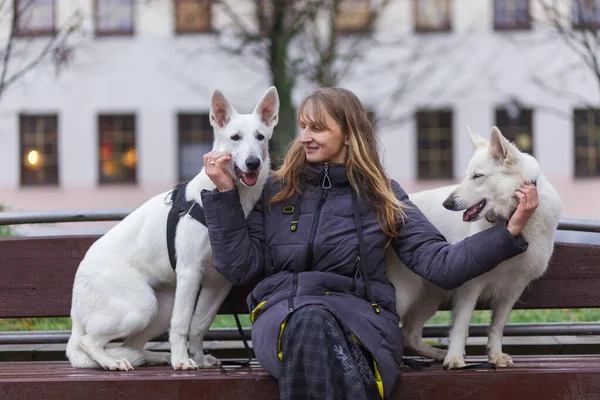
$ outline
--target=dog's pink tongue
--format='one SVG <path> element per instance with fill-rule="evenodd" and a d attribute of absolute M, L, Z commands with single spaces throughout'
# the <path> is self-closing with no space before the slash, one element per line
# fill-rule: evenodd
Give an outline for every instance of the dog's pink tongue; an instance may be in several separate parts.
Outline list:
<path fill-rule="evenodd" d="M 258 173 L 242 173 L 242 177 L 245 184 L 249 186 L 252 186 L 256 184 L 258 179 Z"/>
<path fill-rule="evenodd" d="M 477 210 L 477 205 L 474 206 L 466 210 L 463 214 L 463 220 L 464 222 L 468 222 L 472 216 L 476 214 Z"/>

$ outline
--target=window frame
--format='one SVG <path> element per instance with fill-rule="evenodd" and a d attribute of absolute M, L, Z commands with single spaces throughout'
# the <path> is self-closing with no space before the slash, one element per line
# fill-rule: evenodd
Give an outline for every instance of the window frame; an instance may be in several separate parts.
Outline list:
<path fill-rule="evenodd" d="M 207 33 L 212 33 L 214 32 L 212 19 L 213 15 L 213 6 L 211 0 L 200 0 L 208 4 L 206 8 L 208 11 L 208 25 L 206 29 L 202 29 L 188 28 L 180 26 L 178 22 L 178 18 L 179 8 L 182 2 L 187 0 L 174 0 L 173 7 L 173 15 L 175 31 L 176 35 L 198 34 Z"/>
<path fill-rule="evenodd" d="M 19 180 L 20 186 L 25 187 L 59 186 L 60 179 L 59 175 L 60 171 L 59 146 L 59 122 L 60 122 L 58 113 L 20 113 L 18 121 L 19 125 Z M 25 134 L 24 130 L 25 126 L 24 120 L 29 119 L 36 119 L 36 124 L 38 118 L 53 118 L 56 129 L 56 138 L 53 144 L 55 148 L 53 171 L 51 171 L 50 175 L 54 174 L 54 179 L 49 179 L 45 178 L 41 181 L 31 180 L 28 179 L 25 172 L 27 168 L 25 163 L 25 159 L 28 154 L 24 138 Z M 44 139 L 42 146 L 46 146 L 46 142 Z M 43 136 L 47 133 L 47 132 L 42 131 Z M 40 146 L 40 144 L 36 142 L 36 147 Z M 37 131 L 33 134 L 38 135 Z"/>
<path fill-rule="evenodd" d="M 94 0 L 93 11 L 94 9 L 94 33 L 96 37 L 126 36 L 132 36 L 135 34 L 136 22 L 135 20 L 136 16 L 136 6 L 134 0 L 120 0 L 123 1 L 128 1 L 131 5 L 131 30 L 113 30 L 101 29 L 99 26 L 100 16 L 99 3 L 103 0 Z"/>
<path fill-rule="evenodd" d="M 100 186 L 114 185 L 135 185 L 138 183 L 139 165 L 138 148 L 137 117 L 135 113 L 99 113 L 97 116 L 97 146 L 98 168 L 98 176 L 97 181 Z M 102 123 L 103 118 L 132 118 L 133 134 L 133 148 L 136 153 L 136 158 L 134 166 L 132 168 L 132 177 L 121 180 L 106 179 L 102 171 L 102 140 L 103 138 Z M 120 163 L 120 168 L 126 168 Z M 114 120 L 110 122 L 114 125 Z"/>
<path fill-rule="evenodd" d="M 56 23 L 57 13 L 56 0 L 50 0 L 52 3 L 52 27 L 49 29 L 21 29 L 19 26 L 21 15 L 18 15 L 17 25 L 14 29 L 14 37 L 26 37 L 49 36 L 54 36 L 56 33 Z M 13 5 L 11 6 L 18 10 L 19 2 L 24 0 L 13 0 Z M 30 0 L 33 2 L 36 0 Z"/>
<path fill-rule="evenodd" d="M 433 27 L 429 25 L 423 26 L 419 19 L 419 5 L 425 4 L 424 1 L 436 1 L 434 0 L 417 0 L 413 2 L 414 29 L 416 33 L 442 33 L 451 32 L 453 27 L 452 20 L 452 8 L 453 4 L 452 0 L 440 0 L 446 3 L 447 11 L 446 20 L 443 25 L 437 27 Z"/>
<path fill-rule="evenodd" d="M 417 180 L 450 180 L 454 178 L 454 114 L 452 109 L 446 108 L 441 108 L 433 110 L 429 109 L 423 110 L 418 110 L 415 112 L 416 134 L 416 152 L 417 156 L 416 160 L 417 166 L 416 170 Z M 424 118 L 430 119 L 434 116 L 437 120 L 437 130 L 441 131 L 446 129 L 450 131 L 447 138 L 438 135 L 437 142 L 440 143 L 437 150 L 441 153 L 439 159 L 440 164 L 438 173 L 433 173 L 431 168 L 432 162 L 430 158 L 426 160 L 428 165 L 427 171 L 423 171 L 421 166 L 423 161 L 421 157 L 421 151 L 427 151 L 429 155 L 433 147 L 422 148 L 419 143 L 424 140 L 421 136 L 425 128 L 420 126 L 420 121 Z M 444 117 L 449 117 L 449 127 L 442 127 L 440 121 Z M 449 140 L 450 146 L 444 149 L 441 144 L 445 138 Z M 447 152 L 450 160 L 444 161 L 442 152 Z M 431 134 L 425 141 L 432 143 Z M 429 125 L 426 129 L 430 130 L 432 129 Z M 446 163 L 449 165 L 442 165 Z"/>

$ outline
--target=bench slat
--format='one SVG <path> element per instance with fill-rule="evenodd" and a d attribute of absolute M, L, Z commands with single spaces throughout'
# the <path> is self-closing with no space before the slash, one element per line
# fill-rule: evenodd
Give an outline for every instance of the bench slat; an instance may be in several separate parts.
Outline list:
<path fill-rule="evenodd" d="M 53 237 L 25 237 L 0 239 L 0 317 L 50 317 L 69 316 L 71 299 L 72 284 L 77 267 L 89 247 L 100 236 L 55 236 Z M 548 272 L 528 288 L 515 308 L 591 308 L 600 307 L 600 276 L 598 272 L 600 265 L 600 246 L 565 243 L 557 243 Z M 245 299 L 252 285 L 235 287 L 232 293 L 236 310 L 241 313 L 247 313 Z M 233 313 L 229 302 L 225 302 L 219 313 L 224 314 Z"/>
<path fill-rule="evenodd" d="M 228 368 L 229 374 L 222 374 L 215 368 L 189 372 L 174 372 L 169 366 L 141 367 L 129 372 L 108 372 L 96 369 L 92 370 L 73 369 L 65 362 L 42 362 L 28 363 L 8 362 L 0 364 L 0 399 L 28 399 L 39 398 L 42 393 L 45 400 L 54 400 L 123 398 L 144 400 L 150 398 L 159 398 L 163 400 L 177 400 L 203 398 L 212 399 L 242 398 L 246 400 L 278 400 L 278 382 L 259 367 Z M 510 399 L 521 400 L 537 399 L 552 400 L 581 399 L 597 399 L 600 392 L 600 355 L 585 356 L 518 356 L 514 358 L 516 367 L 493 371 L 483 370 L 444 371 L 439 363 L 419 371 L 404 369 L 390 399 L 437 400 L 468 400 L 475 399 L 498 400 Z M 481 358 L 469 358 L 467 362 L 481 362 Z"/>

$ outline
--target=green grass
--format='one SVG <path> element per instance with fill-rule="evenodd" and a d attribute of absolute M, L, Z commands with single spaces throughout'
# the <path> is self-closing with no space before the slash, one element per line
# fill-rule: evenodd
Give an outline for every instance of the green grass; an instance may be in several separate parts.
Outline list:
<path fill-rule="evenodd" d="M 550 309 L 548 310 L 516 310 L 512 312 L 508 322 L 512 323 L 535 322 L 596 322 L 600 321 L 600 309 Z M 71 330 L 71 324 L 70 318 L 27 318 L 25 319 L 0 319 L 0 331 L 56 330 Z M 232 328 L 236 326 L 233 315 L 218 315 L 212 325 L 212 327 L 217 327 Z M 432 324 L 449 324 L 451 320 L 450 312 L 446 311 L 440 311 L 427 323 Z M 472 323 L 489 323 L 491 313 L 488 311 L 476 311 L 473 316 Z M 251 326 L 248 314 L 239 316 L 242 326 L 247 327 Z"/>
<path fill-rule="evenodd" d="M 0 331 L 25 331 L 46 330 L 50 331 L 55 330 L 71 330 L 71 322 L 70 318 L 28 318 L 18 319 L 12 318 L 10 319 L 0 319 Z M 233 315 L 217 315 L 211 327 L 217 328 L 228 327 L 236 327 L 235 320 Z M 239 315 L 240 321 L 243 327 L 247 327 L 251 326 L 249 315 Z"/>
<path fill-rule="evenodd" d="M 515 310 L 511 312 L 509 319 L 509 323 L 560 322 L 596 322 L 600 321 L 600 309 L 543 309 L 541 310 Z M 429 324 L 447 324 L 451 323 L 451 315 L 449 311 L 441 311 L 428 321 Z M 482 311 L 475 311 L 472 319 L 472 323 L 490 323 L 491 312 L 487 310 Z"/>

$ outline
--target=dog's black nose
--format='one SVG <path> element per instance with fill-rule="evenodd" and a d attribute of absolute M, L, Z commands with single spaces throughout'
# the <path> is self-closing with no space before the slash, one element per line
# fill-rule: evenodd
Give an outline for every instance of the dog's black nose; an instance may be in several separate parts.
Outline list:
<path fill-rule="evenodd" d="M 249 157 L 246 161 L 246 165 L 248 169 L 253 171 L 257 170 L 260 166 L 261 165 L 261 161 L 259 158 L 255 157 Z"/>
<path fill-rule="evenodd" d="M 443 203 L 443 205 L 446 209 L 451 210 L 453 209 L 455 205 L 455 201 L 451 198 L 449 196 Z"/>

